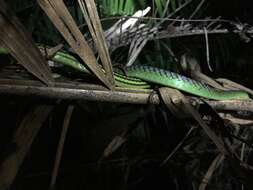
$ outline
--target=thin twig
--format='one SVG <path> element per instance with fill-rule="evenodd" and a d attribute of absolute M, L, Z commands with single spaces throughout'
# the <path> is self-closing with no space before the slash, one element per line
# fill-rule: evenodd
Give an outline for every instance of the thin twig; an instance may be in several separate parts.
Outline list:
<path fill-rule="evenodd" d="M 116 20 L 124 18 L 124 19 L 133 18 L 137 18 L 141 20 L 155 20 L 166 21 L 183 22 L 218 22 L 229 23 L 233 23 L 232 21 L 224 19 L 217 18 L 215 19 L 186 19 L 172 18 L 168 18 L 172 16 L 170 14 L 169 17 L 164 18 L 156 17 L 144 17 L 128 16 L 118 16 L 106 18 L 101 18 L 100 21 L 102 22 L 107 21 Z M 79 29 L 80 28 L 87 26 L 86 22 L 85 24 L 79 25 Z"/>
<path fill-rule="evenodd" d="M 164 166 L 168 161 L 168 160 L 172 158 L 172 157 L 179 149 L 183 144 L 185 141 L 189 136 L 195 128 L 193 127 L 192 126 L 184 137 L 180 142 L 179 144 L 178 142 L 178 144 L 169 155 L 160 165 L 160 166 Z"/>
<path fill-rule="evenodd" d="M 210 49 L 209 51 L 209 46 L 208 33 L 206 28 L 204 27 L 205 40 L 206 44 L 206 54 L 207 64 L 210 71 L 213 72 L 213 69 L 211 68 L 210 61 L 209 53 Z"/>
<path fill-rule="evenodd" d="M 224 159 L 224 156 L 221 154 L 217 155 L 216 157 L 211 164 L 202 180 L 200 186 L 199 185 L 199 190 L 205 190 L 207 186 L 207 185 L 211 178 L 216 168 L 221 164 Z"/>
<path fill-rule="evenodd" d="M 242 143 L 241 153 L 240 158 L 240 159 L 243 163 L 244 160 L 244 157 L 246 144 L 244 143 Z M 241 186 L 242 190 L 244 190 L 244 184 L 241 184 Z"/>
<path fill-rule="evenodd" d="M 191 19 L 196 15 L 203 5 L 205 1 L 206 0 L 202 0 L 194 11 L 190 16 L 189 19 Z"/>
<path fill-rule="evenodd" d="M 51 190 L 55 188 L 55 184 L 58 173 L 59 167 L 61 161 L 64 145 L 67 133 L 69 126 L 70 121 L 74 108 L 74 106 L 72 105 L 70 105 L 67 110 L 66 113 L 64 120 L 62 129 L 60 139 L 59 141 L 57 150 L 55 159 L 54 166 L 52 173 L 52 176 L 50 184 L 50 188 Z"/>

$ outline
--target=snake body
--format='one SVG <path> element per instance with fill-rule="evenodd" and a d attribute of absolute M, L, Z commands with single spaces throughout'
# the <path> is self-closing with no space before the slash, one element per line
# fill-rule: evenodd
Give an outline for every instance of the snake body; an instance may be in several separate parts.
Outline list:
<path fill-rule="evenodd" d="M 230 90 L 226 91 L 213 88 L 206 84 L 186 77 L 170 71 L 157 68 L 149 66 L 132 66 L 125 69 L 127 76 L 119 72 L 114 71 L 114 76 L 117 86 L 122 87 L 141 89 L 146 88 L 150 88 L 150 82 L 161 86 L 165 86 L 174 88 L 194 95 L 210 99 L 217 100 L 245 99 L 249 99 L 249 95 L 246 92 L 237 90 Z M 53 61 L 57 62 L 75 69 L 82 72 L 89 73 L 89 72 L 75 57 L 64 52 L 58 51 L 52 58 Z M 8 53 L 6 49 L 0 48 L 0 54 Z"/>
<path fill-rule="evenodd" d="M 173 72 L 157 68 L 146 66 L 134 66 L 127 69 L 127 74 L 131 77 L 135 77 L 149 82 L 158 84 L 162 86 L 165 86 L 175 88 L 182 91 L 195 95 L 210 99 L 219 100 L 244 99 L 248 99 L 249 97 L 247 93 L 242 91 L 234 90 L 227 90 L 229 91 L 220 90 L 213 88 L 206 84 L 186 77 Z"/>

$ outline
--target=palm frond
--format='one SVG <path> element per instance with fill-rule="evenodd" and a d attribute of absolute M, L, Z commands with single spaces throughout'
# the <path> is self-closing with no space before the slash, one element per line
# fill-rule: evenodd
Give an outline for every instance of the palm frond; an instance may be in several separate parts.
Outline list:
<path fill-rule="evenodd" d="M 102 0 L 98 1 L 101 6 L 101 11 L 104 15 L 108 16 L 121 15 L 132 15 L 135 11 L 137 9 L 137 5 L 138 1 L 136 2 L 135 0 Z M 140 0 L 139 1 L 140 3 L 138 4 L 144 5 L 146 1 Z"/>

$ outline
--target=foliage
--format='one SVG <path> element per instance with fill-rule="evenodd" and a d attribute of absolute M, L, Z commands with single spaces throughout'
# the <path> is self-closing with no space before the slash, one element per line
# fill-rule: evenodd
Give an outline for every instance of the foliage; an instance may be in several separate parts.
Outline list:
<path fill-rule="evenodd" d="M 109 16 L 118 15 L 132 15 L 134 13 L 135 9 L 135 4 L 136 4 L 134 0 L 100 0 L 101 8 L 102 12 L 106 15 L 111 15 Z"/>

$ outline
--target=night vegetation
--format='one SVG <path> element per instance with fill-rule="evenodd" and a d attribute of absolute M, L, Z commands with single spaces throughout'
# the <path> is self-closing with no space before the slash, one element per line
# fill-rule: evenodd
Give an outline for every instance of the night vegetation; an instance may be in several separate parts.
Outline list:
<path fill-rule="evenodd" d="M 220 189 L 236 190 L 253 189 L 252 146 L 253 107 L 252 94 L 253 46 L 252 42 L 253 26 L 253 10 L 249 1 L 229 0 L 218 1 L 192 0 L 93 0 L 46 0 L 0 0 L 0 112 L 2 123 L 0 130 L 0 190 L 9 189 L 120 189 L 129 190 L 142 189 L 209 190 Z M 130 75 L 135 65 L 142 66 L 147 79 L 154 77 L 147 72 L 159 72 L 160 77 L 166 74 L 165 69 L 181 75 L 170 75 L 181 82 L 166 87 L 158 82 L 141 78 L 135 79 Z M 204 87 L 204 95 L 196 93 L 196 89 L 186 90 L 180 87 L 182 83 L 189 83 L 200 91 Z M 237 99 L 219 95 L 226 91 L 236 92 L 245 98 Z M 218 94 L 215 99 L 212 89 L 217 89 Z"/>

